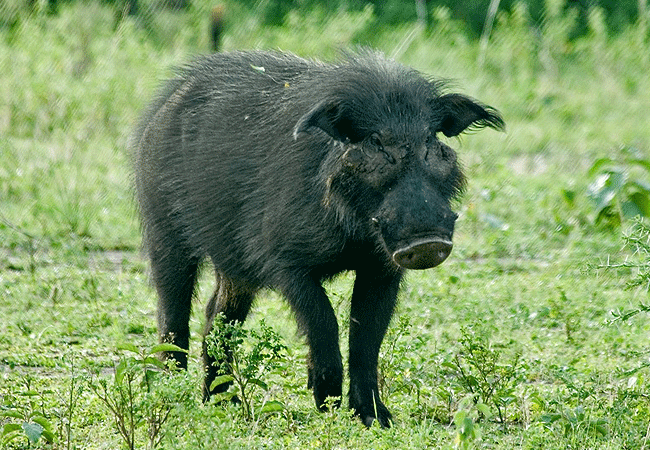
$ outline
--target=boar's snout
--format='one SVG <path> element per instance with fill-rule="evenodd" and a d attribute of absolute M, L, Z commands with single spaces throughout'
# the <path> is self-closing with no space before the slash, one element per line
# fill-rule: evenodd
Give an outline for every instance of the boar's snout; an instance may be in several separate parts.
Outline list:
<path fill-rule="evenodd" d="M 451 240 L 440 237 L 431 237 L 419 239 L 393 252 L 392 257 L 393 262 L 399 266 L 408 269 L 422 270 L 437 266 L 443 262 L 449 255 L 453 247 Z"/>
<path fill-rule="evenodd" d="M 373 224 L 378 232 L 379 238 L 393 263 L 402 268 L 420 270 L 436 267 L 447 259 L 453 248 L 452 237 L 457 216 L 444 202 L 428 201 L 418 199 L 422 201 L 393 203 L 392 207 L 387 204 L 372 220 Z M 435 196 L 429 198 L 435 200 Z"/>

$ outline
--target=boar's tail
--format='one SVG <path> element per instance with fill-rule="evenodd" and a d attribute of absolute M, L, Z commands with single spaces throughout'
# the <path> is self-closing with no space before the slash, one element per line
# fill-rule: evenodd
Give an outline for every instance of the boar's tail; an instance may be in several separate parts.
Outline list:
<path fill-rule="evenodd" d="M 168 81 L 156 96 L 155 99 L 145 111 L 142 115 L 140 120 L 131 138 L 129 146 L 135 157 L 140 146 L 141 141 L 146 134 L 148 128 L 158 114 L 172 98 L 176 95 L 186 82 L 187 81 L 179 76 Z"/>

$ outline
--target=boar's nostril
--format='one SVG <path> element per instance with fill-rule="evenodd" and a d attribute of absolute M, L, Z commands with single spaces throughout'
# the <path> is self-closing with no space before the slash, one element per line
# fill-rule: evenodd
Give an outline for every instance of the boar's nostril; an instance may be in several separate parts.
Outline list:
<path fill-rule="evenodd" d="M 421 270 L 434 267 L 442 263 L 449 255 L 453 247 L 452 242 L 446 239 L 437 237 L 418 240 L 410 244 L 395 251 L 392 256 L 393 261 L 402 268 Z"/>

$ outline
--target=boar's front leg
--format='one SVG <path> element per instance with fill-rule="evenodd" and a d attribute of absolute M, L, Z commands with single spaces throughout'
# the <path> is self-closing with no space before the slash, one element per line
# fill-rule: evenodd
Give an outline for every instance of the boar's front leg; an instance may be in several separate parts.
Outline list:
<path fill-rule="evenodd" d="M 318 280 L 308 275 L 297 275 L 288 278 L 281 288 L 284 295 L 290 304 L 297 320 L 300 332 L 306 336 L 309 347 L 308 366 L 308 386 L 312 389 L 317 408 L 322 411 L 326 409 L 326 399 L 330 397 L 335 398 L 334 406 L 340 405 L 340 398 L 342 394 L 342 387 L 343 369 L 338 337 L 338 324 L 335 315 L 325 291 Z"/>
<path fill-rule="evenodd" d="M 376 418 L 382 427 L 390 427 L 391 414 L 379 398 L 377 375 L 377 369 L 379 350 L 394 309 L 401 278 L 401 273 L 387 273 L 381 270 L 373 271 L 368 269 L 357 271 L 351 303 L 349 353 L 349 372 L 350 380 L 349 405 L 361 419 L 366 426 L 370 426 Z"/>

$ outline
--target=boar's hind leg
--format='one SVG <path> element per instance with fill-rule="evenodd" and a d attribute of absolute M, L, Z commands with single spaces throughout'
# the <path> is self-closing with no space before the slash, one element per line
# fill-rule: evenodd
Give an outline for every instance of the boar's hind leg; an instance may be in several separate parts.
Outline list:
<path fill-rule="evenodd" d="M 349 405 L 361 419 L 366 426 L 370 426 L 376 418 L 382 427 L 390 427 L 391 414 L 379 398 L 377 378 L 377 367 L 379 350 L 394 309 L 401 276 L 367 271 L 357 271 L 351 303 L 349 353 L 349 372 L 350 380 Z"/>
<path fill-rule="evenodd" d="M 162 240 L 167 246 L 153 244 L 149 245 L 153 279 L 159 297 L 157 314 L 158 326 L 161 342 L 172 343 L 186 350 L 189 348 L 189 322 L 191 310 L 191 303 L 198 270 L 198 260 L 189 256 L 190 252 L 179 246 L 172 246 L 173 239 Z M 173 352 L 164 356 L 175 359 L 181 368 L 187 368 L 187 353 Z"/>
<path fill-rule="evenodd" d="M 210 386 L 220 371 L 222 361 L 215 361 L 215 358 L 208 354 L 205 338 L 212 330 L 215 317 L 219 314 L 223 314 L 226 323 L 244 322 L 252 305 L 256 289 L 236 282 L 217 271 L 216 275 L 217 283 L 215 291 L 206 308 L 206 322 L 204 331 L 203 354 L 203 361 L 206 374 L 203 389 L 203 400 L 207 402 L 212 394 L 226 391 L 231 383 L 222 384 L 210 391 Z M 230 357 L 230 350 L 226 347 L 225 352 Z"/>
<path fill-rule="evenodd" d="M 338 338 L 338 324 L 335 315 L 325 291 L 318 281 L 309 276 L 300 275 L 290 278 L 282 288 L 283 294 L 290 304 L 298 322 L 299 331 L 305 334 L 310 349 L 308 359 L 308 386 L 312 389 L 317 408 L 323 412 L 326 408 L 326 399 L 330 397 L 334 398 L 334 406 L 340 405 L 340 399 L 342 392 L 343 369 Z"/>

